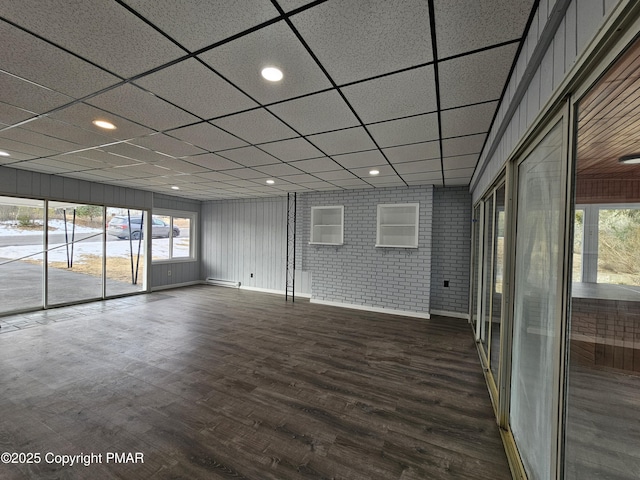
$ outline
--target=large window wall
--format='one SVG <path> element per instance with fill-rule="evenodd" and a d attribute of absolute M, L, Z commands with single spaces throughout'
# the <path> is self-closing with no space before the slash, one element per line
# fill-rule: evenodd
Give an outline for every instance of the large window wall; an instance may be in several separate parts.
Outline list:
<path fill-rule="evenodd" d="M 474 206 L 474 218 L 471 313 L 478 347 L 514 477 L 533 479 L 639 479 L 640 463 L 640 256 L 640 43 L 639 39 L 616 59 L 611 52 L 609 68 L 595 67 L 588 84 L 577 86 L 574 94 L 565 97 L 518 146 L 499 178 Z M 500 341 L 496 343 L 492 332 L 500 331 Z M 622 162 L 631 156 L 638 158 L 629 163 Z"/>
<path fill-rule="evenodd" d="M 93 300 L 147 290 L 147 276 L 144 235 L 135 232 L 144 232 L 145 226 L 134 222 L 148 213 L 142 211 L 96 205 L 6 197 L 0 197 L 0 314 L 22 311 Z M 114 219 L 122 219 L 119 236 L 109 226 Z"/>

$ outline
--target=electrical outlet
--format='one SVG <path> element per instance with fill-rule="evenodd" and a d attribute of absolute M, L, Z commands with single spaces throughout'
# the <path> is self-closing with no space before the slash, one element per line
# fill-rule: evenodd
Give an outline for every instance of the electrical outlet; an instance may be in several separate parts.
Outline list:
<path fill-rule="evenodd" d="M 251 272 L 250 277 L 253 278 L 254 276 L 253 272 L 252 274 Z"/>
<path fill-rule="evenodd" d="M 446 280 L 444 282 L 444 287 L 448 288 L 449 286 L 449 282 L 450 281 Z"/>
<path fill-rule="evenodd" d="M 171 276 L 171 270 L 168 270 L 167 275 L 170 276 Z"/>

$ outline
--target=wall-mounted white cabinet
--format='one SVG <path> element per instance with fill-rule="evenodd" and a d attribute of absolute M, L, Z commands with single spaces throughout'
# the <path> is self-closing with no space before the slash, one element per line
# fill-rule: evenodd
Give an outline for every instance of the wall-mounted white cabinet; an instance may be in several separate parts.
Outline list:
<path fill-rule="evenodd" d="M 405 204 L 379 204 L 377 207 L 377 230 L 376 247 L 418 248 L 419 216 L 419 203 L 407 203 Z"/>
<path fill-rule="evenodd" d="M 311 221 L 310 244 L 331 245 L 343 245 L 344 206 L 318 206 L 316 207 L 311 207 Z"/>

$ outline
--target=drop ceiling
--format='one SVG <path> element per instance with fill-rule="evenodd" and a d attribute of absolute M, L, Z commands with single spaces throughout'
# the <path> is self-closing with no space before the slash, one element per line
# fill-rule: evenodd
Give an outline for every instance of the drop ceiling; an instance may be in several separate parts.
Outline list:
<path fill-rule="evenodd" d="M 0 164 L 16 168 L 160 192 L 200 200 L 270 196 L 300 192 L 433 184 L 437 186 L 469 185 L 537 0 L 493 0 L 460 2 L 447 0 L 272 0 L 216 1 L 194 0 L 94 0 L 90 2 L 6 0 L 0 6 L 0 149 L 11 156 L 0 156 Z M 259 74 L 265 66 L 277 66 L 285 75 L 279 83 L 268 83 Z M 91 124 L 96 119 L 108 120 L 118 127 L 108 132 Z"/>

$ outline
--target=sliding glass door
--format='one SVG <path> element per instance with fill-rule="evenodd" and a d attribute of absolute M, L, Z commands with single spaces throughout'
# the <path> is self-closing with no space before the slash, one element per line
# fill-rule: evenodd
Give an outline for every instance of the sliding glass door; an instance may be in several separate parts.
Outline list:
<path fill-rule="evenodd" d="M 47 242 L 48 246 L 47 275 L 47 305 L 53 305 L 71 303 L 86 300 L 103 298 L 103 254 L 104 232 L 104 210 L 102 206 L 65 203 L 50 201 L 48 207 Z"/>
<path fill-rule="evenodd" d="M 563 243 L 566 201 L 566 147 L 564 118 L 560 118 L 522 158 L 515 168 L 514 182 L 517 188 L 516 203 L 512 342 L 509 425 L 528 476 L 533 479 L 555 478 L 558 441 L 560 386 L 560 354 L 561 350 Z"/>
<path fill-rule="evenodd" d="M 43 306 L 43 243 L 44 221 L 44 201 L 9 197 L 0 197 L 0 314 L 12 311 L 40 308 Z"/>

